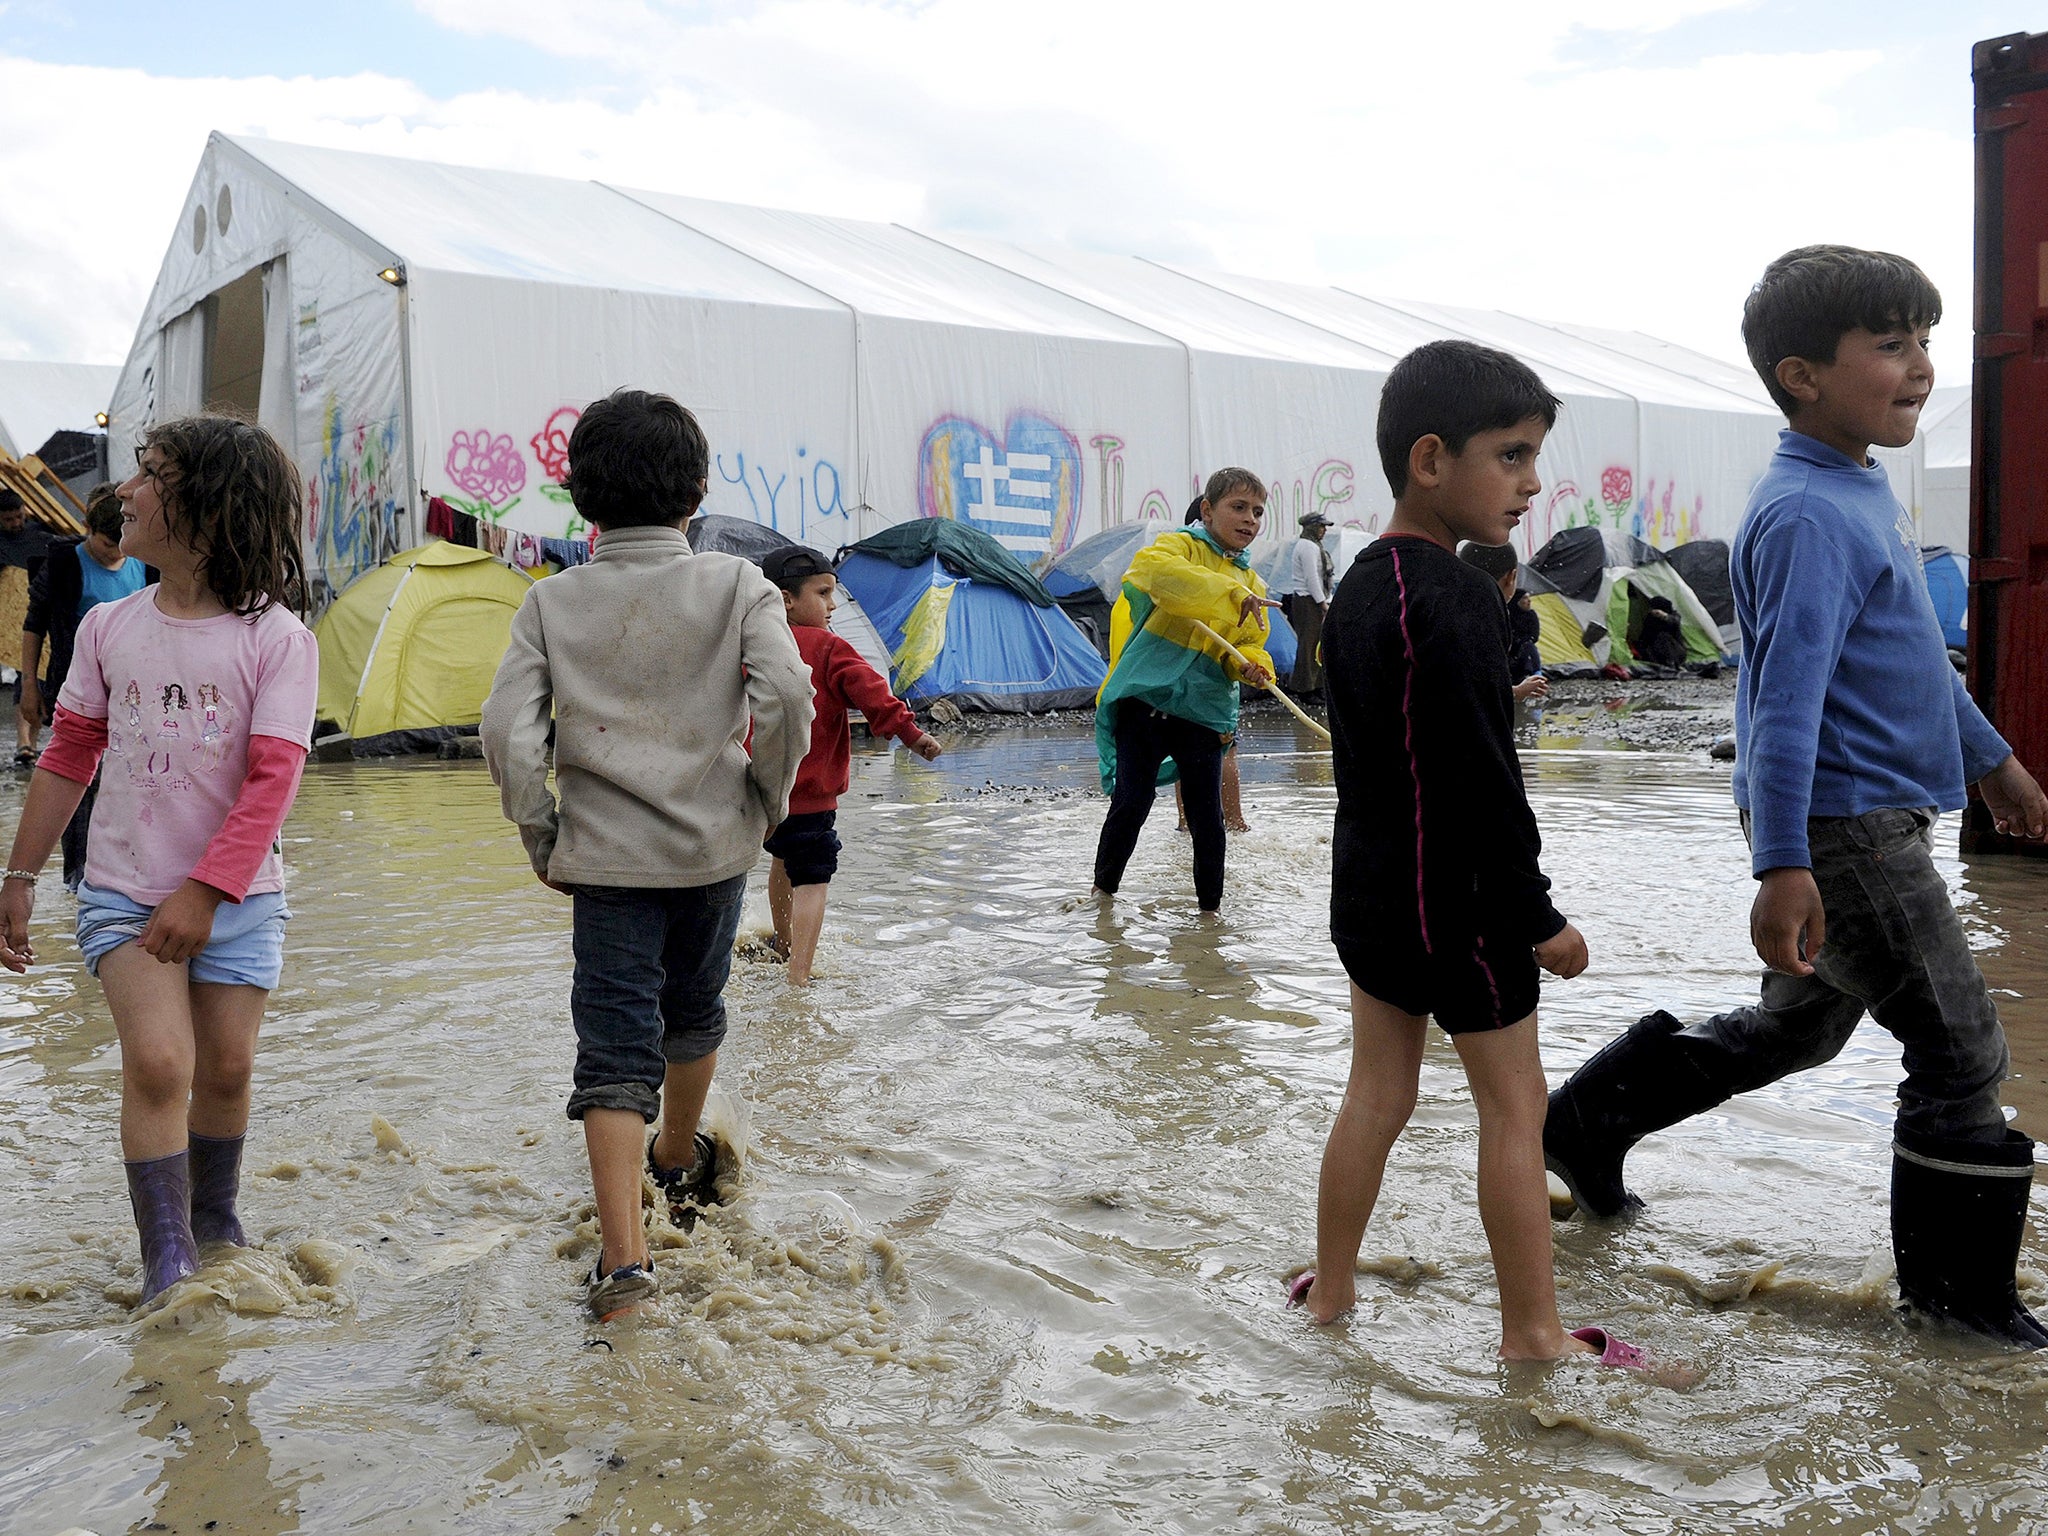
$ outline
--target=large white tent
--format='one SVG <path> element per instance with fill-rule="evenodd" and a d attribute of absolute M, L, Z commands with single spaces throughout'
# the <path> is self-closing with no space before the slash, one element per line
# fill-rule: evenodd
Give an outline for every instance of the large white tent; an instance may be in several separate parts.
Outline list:
<path fill-rule="evenodd" d="M 293 447 L 308 479 L 310 565 L 336 590 L 419 535 L 423 498 L 433 495 L 502 528 L 553 539 L 581 532 L 561 487 L 567 433 L 582 405 L 622 384 L 667 390 L 698 411 L 713 445 L 708 510 L 755 519 L 828 550 L 915 515 L 962 517 L 1027 559 L 1053 556 L 1107 523 L 1177 519 L 1202 475 L 1227 463 L 1251 466 L 1276 488 L 1266 543 L 1292 538 L 1297 514 L 1321 509 L 1341 525 L 1376 531 L 1391 504 L 1372 439 L 1378 391 L 1393 360 L 1422 341 L 1460 335 L 1515 351 L 1535 365 L 1566 405 L 1541 464 L 1547 486 L 1522 536 L 1532 550 L 1559 529 L 1591 521 L 1663 545 L 1731 533 L 1781 424 L 1758 383 L 1737 367 L 1649 337 L 1106 256 L 1090 256 L 613 187 L 218 136 L 210 140 L 111 406 L 117 461 L 151 421 L 219 401 L 254 413 Z M 1918 511 L 1921 458 L 1909 449 L 1889 461 L 1903 501 Z"/>

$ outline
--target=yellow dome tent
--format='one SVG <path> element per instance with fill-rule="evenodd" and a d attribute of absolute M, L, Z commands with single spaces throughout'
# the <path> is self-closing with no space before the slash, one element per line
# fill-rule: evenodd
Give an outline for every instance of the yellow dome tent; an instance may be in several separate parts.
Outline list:
<path fill-rule="evenodd" d="M 395 555 L 347 587 L 314 627 L 320 651 L 318 714 L 358 741 L 392 732 L 476 724 L 508 641 L 511 622 L 533 579 L 497 561 L 486 551 L 435 541 Z"/>

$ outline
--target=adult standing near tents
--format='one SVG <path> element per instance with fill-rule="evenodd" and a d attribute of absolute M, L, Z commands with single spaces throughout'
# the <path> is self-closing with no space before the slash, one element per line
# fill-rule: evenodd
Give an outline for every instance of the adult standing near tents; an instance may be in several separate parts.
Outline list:
<path fill-rule="evenodd" d="M 1294 693 L 1303 699 L 1320 697 L 1324 677 L 1319 657 L 1320 637 L 1334 587 L 1334 562 L 1324 543 L 1331 522 L 1321 511 L 1311 511 L 1299 517 L 1300 535 L 1292 549 L 1292 593 L 1284 602 L 1285 612 L 1296 633 L 1298 649 L 1291 682 Z"/>
<path fill-rule="evenodd" d="M 1170 757 L 1180 782 L 1193 848 L 1198 907 L 1208 913 L 1220 908 L 1225 858 L 1221 781 L 1223 755 L 1237 731 L 1239 682 L 1265 687 L 1272 682 L 1266 589 L 1246 554 L 1264 522 L 1266 491 L 1259 477 L 1244 468 L 1225 468 L 1209 477 L 1197 524 L 1161 537 L 1140 551 L 1127 573 L 1112 617 L 1110 671 L 1097 698 L 1096 736 L 1104 789 L 1112 799 L 1099 841 L 1093 883 L 1098 894 L 1116 893 Z M 1196 626 L 1205 625 L 1241 651 L 1250 665 L 1242 666 Z"/>
<path fill-rule="evenodd" d="M 48 554 L 52 535 L 42 524 L 28 520 L 21 498 L 14 491 L 0 489 L 0 636 L 20 633 L 28 607 L 30 583 Z M 16 768 L 29 769 L 34 763 L 39 731 L 20 715 L 21 679 L 17 676 L 14 685 L 17 725 L 17 748 L 14 759 Z"/>

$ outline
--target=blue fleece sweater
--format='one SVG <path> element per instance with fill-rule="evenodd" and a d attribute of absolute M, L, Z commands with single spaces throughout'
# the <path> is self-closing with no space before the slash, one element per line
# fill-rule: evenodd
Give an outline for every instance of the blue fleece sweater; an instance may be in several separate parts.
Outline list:
<path fill-rule="evenodd" d="M 1961 808 L 1967 786 L 2001 763 L 2011 750 L 1978 709 L 1949 661 L 1910 519 L 1894 497 L 1882 466 L 1856 463 L 1818 441 L 1788 430 L 1753 493 L 1732 550 L 1732 585 L 1744 649 L 1737 697 L 1735 799 L 1750 814 L 1754 875 L 1779 867 L 1810 867 L 1806 819 L 1860 815 L 1879 808 Z"/>

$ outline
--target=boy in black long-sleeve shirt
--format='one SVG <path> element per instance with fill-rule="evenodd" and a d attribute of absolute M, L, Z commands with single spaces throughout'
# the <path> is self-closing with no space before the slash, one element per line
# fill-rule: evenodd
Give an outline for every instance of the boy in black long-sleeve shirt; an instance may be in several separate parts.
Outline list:
<path fill-rule="evenodd" d="M 1513 357 L 1466 342 L 1435 342 L 1406 356 L 1382 391 L 1377 440 L 1397 505 L 1387 531 L 1351 568 L 1332 603 L 1323 642 L 1338 794 L 1330 930 L 1352 984 L 1354 1047 L 1350 1081 L 1323 1162 L 1318 1211 L 1318 1263 L 1293 1289 L 1319 1323 L 1353 1306 L 1355 1263 L 1392 1145 L 1414 1108 L 1428 1017 L 1451 1035 L 1472 1086 L 1480 1120 L 1479 1202 L 1501 1293 L 1503 1358 L 1549 1358 L 1594 1351 L 1610 1364 L 1643 1365 L 1642 1353 L 1594 1328 L 1567 1335 L 1557 1315 L 1541 1133 L 1547 1097 L 1536 1041 L 1537 967 L 1573 977 L 1588 963 L 1584 941 L 1552 904 L 1512 738 L 1507 616 L 1493 581 L 1454 553 L 1460 539 L 1505 545 L 1540 486 L 1534 463 L 1559 404 L 1532 371 Z"/>

